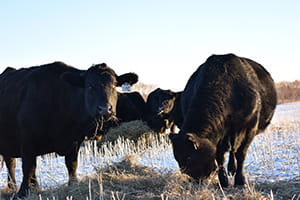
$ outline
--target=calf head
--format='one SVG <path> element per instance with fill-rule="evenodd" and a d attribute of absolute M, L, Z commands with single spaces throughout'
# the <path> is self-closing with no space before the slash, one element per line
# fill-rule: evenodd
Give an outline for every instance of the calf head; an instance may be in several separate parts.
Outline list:
<path fill-rule="evenodd" d="M 161 133 L 165 132 L 165 130 L 171 126 L 173 122 L 171 121 L 170 120 L 170 116 L 175 106 L 175 101 L 179 94 L 180 93 L 173 92 L 170 90 L 163 90 L 159 88 L 149 94 L 146 104 L 146 110 L 145 119 L 150 127 L 152 129 L 156 132 Z"/>
<path fill-rule="evenodd" d="M 115 118 L 116 110 L 117 99 L 118 97 L 116 87 L 120 86 L 124 83 L 135 84 L 138 80 L 138 76 L 133 73 L 127 73 L 120 76 L 117 76 L 115 72 L 104 63 L 102 64 L 95 65 L 86 70 L 79 74 L 77 73 L 67 72 L 62 75 L 62 78 L 67 81 L 72 85 L 83 89 L 83 97 L 84 111 L 86 112 L 81 114 L 86 116 L 84 118 L 89 120 L 92 119 L 98 123 L 99 120 L 103 121 L 108 121 Z"/>
<path fill-rule="evenodd" d="M 201 138 L 196 135 L 192 133 L 184 134 L 177 134 L 171 133 L 169 137 L 172 143 L 173 150 L 174 156 L 179 165 L 181 171 L 186 174 L 190 176 L 196 180 L 201 180 L 207 177 L 214 171 L 216 167 L 215 162 L 216 147 L 206 138 Z"/>

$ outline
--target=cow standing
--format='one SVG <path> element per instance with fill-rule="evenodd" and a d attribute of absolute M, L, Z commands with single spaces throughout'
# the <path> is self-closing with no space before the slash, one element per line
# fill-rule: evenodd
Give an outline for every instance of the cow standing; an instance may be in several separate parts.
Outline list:
<path fill-rule="evenodd" d="M 197 180 L 207 177 L 216 168 L 215 159 L 219 168 L 218 173 L 220 184 L 224 187 L 228 186 L 228 178 L 224 165 L 226 152 L 230 151 L 230 158 L 228 166 L 228 171 L 235 175 L 235 185 L 241 185 L 245 184 L 245 179 L 243 171 L 245 157 L 249 146 L 255 136 L 266 128 L 271 121 L 277 102 L 277 96 L 273 81 L 269 73 L 259 64 L 249 59 L 238 57 L 232 54 L 224 55 L 211 55 L 193 74 L 190 78 L 181 96 L 181 106 L 183 117 L 183 122 L 179 134 L 170 134 L 170 138 L 172 143 L 174 156 L 179 165 L 181 171 L 189 175 Z"/>
<path fill-rule="evenodd" d="M 22 157 L 22 163 L 23 179 L 18 194 L 19 198 L 27 195 L 30 185 L 37 185 L 37 181 L 35 176 L 36 160 L 36 156 L 48 153 L 55 152 L 61 155 L 65 156 L 65 162 L 69 176 L 69 182 L 76 181 L 77 157 L 80 145 L 85 137 L 93 137 L 101 127 L 102 121 L 109 121 L 114 115 L 116 110 L 117 96 L 116 86 L 120 86 L 125 82 L 136 83 L 138 78 L 136 74 L 128 73 L 118 77 L 113 70 L 104 64 L 95 65 L 86 70 L 79 70 L 60 62 L 53 63 L 40 66 L 15 70 L 8 69 L 0 75 L 0 154 L 2 154 L 9 173 L 8 182 L 8 186 L 11 187 L 16 183 L 14 170 L 16 162 L 15 157 Z"/>

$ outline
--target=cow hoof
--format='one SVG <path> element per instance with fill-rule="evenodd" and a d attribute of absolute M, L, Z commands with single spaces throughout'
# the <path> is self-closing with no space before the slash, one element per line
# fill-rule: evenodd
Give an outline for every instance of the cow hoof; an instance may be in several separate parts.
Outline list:
<path fill-rule="evenodd" d="M 221 186 L 224 187 L 228 187 L 229 185 L 228 177 L 224 168 L 220 168 L 218 174 L 219 181 Z"/>
<path fill-rule="evenodd" d="M 22 199 L 26 197 L 28 195 L 28 191 L 24 190 L 26 191 L 22 191 L 20 190 L 14 198 L 18 199 Z"/>
<path fill-rule="evenodd" d="M 245 182 L 245 177 L 242 175 L 236 175 L 235 178 L 235 186 L 238 187 L 236 186 L 241 186 L 245 185 L 246 181 Z"/>
<path fill-rule="evenodd" d="M 73 186 L 78 184 L 79 182 L 77 178 L 73 177 L 69 179 L 68 184 L 69 186 Z"/>
<path fill-rule="evenodd" d="M 227 176 L 226 178 L 220 179 L 219 180 L 220 184 L 222 188 L 225 188 L 229 186 L 229 182 Z"/>

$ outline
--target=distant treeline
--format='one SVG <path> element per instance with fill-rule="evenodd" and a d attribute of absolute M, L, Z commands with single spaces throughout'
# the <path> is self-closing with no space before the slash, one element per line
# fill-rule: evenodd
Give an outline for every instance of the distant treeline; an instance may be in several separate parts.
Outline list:
<path fill-rule="evenodd" d="M 300 101 L 300 80 L 295 80 L 297 81 L 289 82 L 285 81 L 276 83 L 276 87 L 278 95 L 278 104 L 290 102 Z M 151 84 L 147 84 L 140 82 L 139 83 L 134 86 L 133 86 L 132 90 L 134 91 L 138 91 L 141 93 L 145 100 L 146 100 L 149 93 L 158 87 L 159 86 Z"/>
<path fill-rule="evenodd" d="M 278 95 L 278 103 L 285 103 L 289 102 L 300 101 L 300 80 L 295 80 L 297 81 L 289 82 L 285 82 L 287 81 L 281 82 L 276 83 L 276 87 Z"/>

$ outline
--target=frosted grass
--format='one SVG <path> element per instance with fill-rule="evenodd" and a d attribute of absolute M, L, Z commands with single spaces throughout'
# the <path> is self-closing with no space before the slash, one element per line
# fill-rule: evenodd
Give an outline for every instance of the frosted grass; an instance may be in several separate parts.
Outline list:
<path fill-rule="evenodd" d="M 300 102 L 278 105 L 273 119 L 271 124 L 266 131 L 255 138 L 249 149 L 245 163 L 245 172 L 250 180 L 254 180 L 258 182 L 271 182 L 296 178 L 300 176 Z M 110 143 L 98 148 L 95 142 L 88 142 L 80 148 L 79 157 L 78 175 L 79 179 L 85 176 L 91 176 L 95 172 L 95 168 L 103 167 L 122 160 L 127 155 L 136 155 L 140 164 L 151 167 L 162 173 L 178 170 L 178 166 L 173 156 L 171 145 L 168 139 L 158 138 L 153 138 L 153 143 L 150 145 L 137 145 L 130 141 L 122 139 L 117 140 L 115 146 Z M 48 154 L 37 158 L 37 169 L 36 171 L 39 184 L 41 188 L 45 189 L 61 185 L 67 183 L 68 178 L 66 168 L 64 162 L 64 158 L 53 154 Z M 7 171 L 5 165 L 0 170 L 0 189 L 5 187 L 7 176 Z M 18 158 L 16 170 L 16 178 L 19 187 L 22 179 L 21 162 Z"/>

